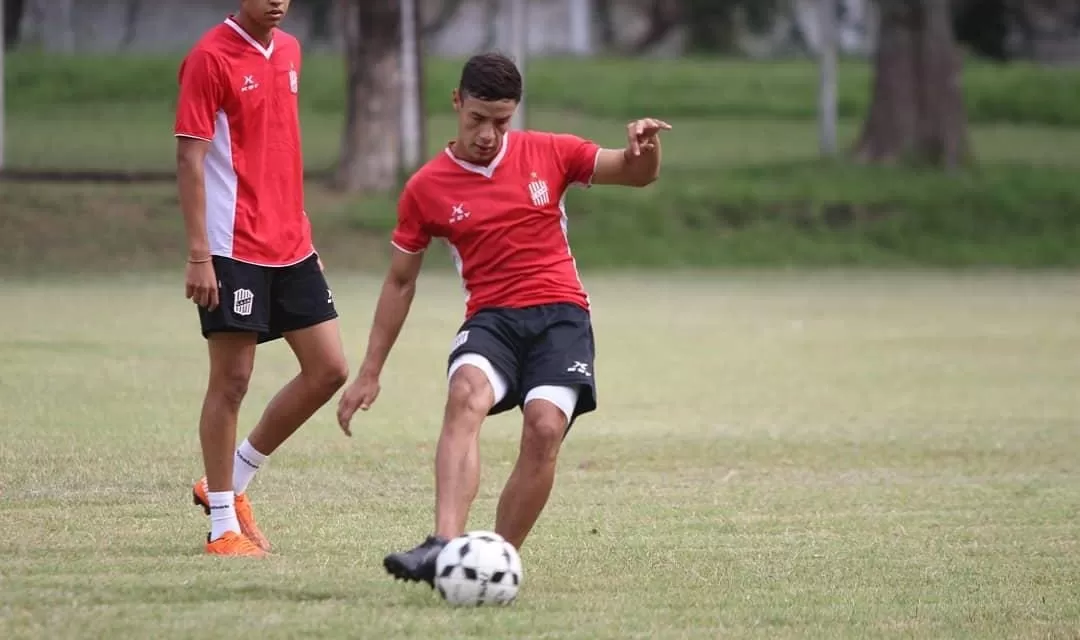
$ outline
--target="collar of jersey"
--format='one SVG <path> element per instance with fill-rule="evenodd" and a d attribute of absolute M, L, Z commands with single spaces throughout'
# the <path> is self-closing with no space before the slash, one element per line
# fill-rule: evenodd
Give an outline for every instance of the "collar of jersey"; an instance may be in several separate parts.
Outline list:
<path fill-rule="evenodd" d="M 245 40 L 249 44 L 261 53 L 266 59 L 270 59 L 274 49 L 274 43 L 273 34 L 269 47 L 265 47 L 256 40 L 235 21 L 230 14 L 223 22 L 230 27 Z"/>
<path fill-rule="evenodd" d="M 508 131 L 503 137 L 501 148 L 497 154 L 488 165 L 477 165 L 461 159 L 452 153 L 449 142 L 444 150 L 447 156 L 458 165 L 462 168 L 468 171 L 480 174 L 490 179 L 506 154 L 509 144 L 511 132 Z"/>

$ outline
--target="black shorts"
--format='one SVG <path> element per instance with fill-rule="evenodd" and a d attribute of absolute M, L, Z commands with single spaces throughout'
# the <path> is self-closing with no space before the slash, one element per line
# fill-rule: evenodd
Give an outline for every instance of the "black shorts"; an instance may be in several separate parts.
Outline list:
<path fill-rule="evenodd" d="M 203 337 L 220 332 L 256 332 L 260 343 L 280 338 L 284 333 L 309 327 L 336 318 L 337 314 L 330 289 L 319 265 L 316 254 L 296 264 L 282 267 L 271 267 L 256 265 L 214 255 L 213 264 L 219 285 L 219 306 L 211 312 L 198 306 Z"/>
<path fill-rule="evenodd" d="M 533 388 L 544 385 L 577 387 L 579 391 L 577 404 L 569 421 L 571 425 L 578 416 L 595 410 L 597 406 L 594 365 L 595 346 L 590 314 L 579 306 L 567 303 L 557 303 L 517 309 L 509 308 L 481 309 L 461 326 L 448 360 L 448 370 L 456 358 L 469 352 L 485 357 L 508 381 L 508 394 L 489 411 L 490 416 L 523 406 L 525 395 Z"/>

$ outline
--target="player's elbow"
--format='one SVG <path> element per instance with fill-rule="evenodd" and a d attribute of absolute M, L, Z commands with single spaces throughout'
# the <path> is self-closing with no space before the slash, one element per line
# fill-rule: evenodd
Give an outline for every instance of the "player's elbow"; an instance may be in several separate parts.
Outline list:
<path fill-rule="evenodd" d="M 628 180 L 628 186 L 639 188 L 643 188 L 648 186 L 654 182 L 659 178 L 659 170 L 635 175 Z"/>
<path fill-rule="evenodd" d="M 423 254 L 419 252 L 415 253 L 410 253 L 400 249 L 396 249 L 393 254 L 389 271 L 384 286 L 400 297 L 411 297 L 415 290 L 417 280 L 419 276 L 423 258 Z"/>
<path fill-rule="evenodd" d="M 176 162 L 178 170 L 183 171 L 196 171 L 201 169 L 207 152 L 207 145 L 204 141 L 183 138 L 178 141 L 176 152 Z"/>
<path fill-rule="evenodd" d="M 395 297 L 400 298 L 411 298 L 415 292 L 416 286 L 417 276 L 411 272 L 397 269 L 391 269 L 387 276 L 384 287 Z"/>

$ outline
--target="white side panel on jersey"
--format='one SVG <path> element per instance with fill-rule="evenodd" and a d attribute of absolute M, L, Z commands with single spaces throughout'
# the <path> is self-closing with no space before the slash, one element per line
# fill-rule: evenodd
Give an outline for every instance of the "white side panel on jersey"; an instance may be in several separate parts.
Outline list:
<path fill-rule="evenodd" d="M 210 250 L 213 255 L 229 257 L 233 256 L 233 240 L 236 216 L 237 194 L 237 176 L 234 168 L 228 117 L 222 109 L 217 114 L 214 137 L 204 163 L 206 206 L 206 223 Z"/>
<path fill-rule="evenodd" d="M 570 246 L 568 231 L 568 217 L 565 200 L 566 200 L 566 192 L 564 191 L 559 201 L 559 207 L 561 214 L 561 227 L 566 245 L 567 253 L 571 257 L 574 267 L 575 275 L 577 279 L 578 283 L 582 290 L 585 290 L 576 262 L 576 260 L 573 256 Z M 586 305 L 591 306 L 591 301 L 586 293 Z"/>
<path fill-rule="evenodd" d="M 454 245 L 447 240 L 446 243 L 448 247 L 455 266 L 455 268 L 461 280 L 461 286 L 464 293 L 465 301 L 469 300 L 471 293 L 467 287 L 465 281 L 463 274 L 463 261 L 459 251 Z"/>

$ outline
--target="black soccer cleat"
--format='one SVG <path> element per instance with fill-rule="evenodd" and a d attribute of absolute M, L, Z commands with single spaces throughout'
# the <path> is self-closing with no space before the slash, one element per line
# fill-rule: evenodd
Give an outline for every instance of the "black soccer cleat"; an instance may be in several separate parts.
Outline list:
<path fill-rule="evenodd" d="M 384 566 L 388 573 L 401 580 L 418 582 L 422 581 L 428 583 L 433 589 L 436 570 L 436 559 L 449 540 L 436 536 L 428 536 L 424 542 L 409 551 L 395 553 L 387 555 L 384 559 Z"/>

